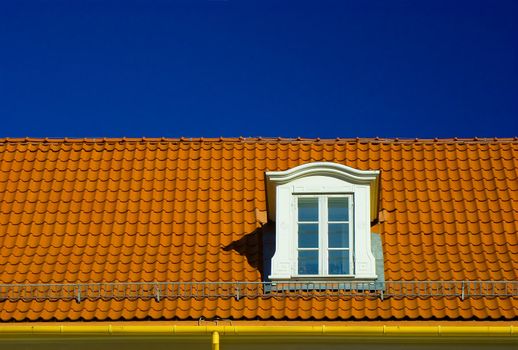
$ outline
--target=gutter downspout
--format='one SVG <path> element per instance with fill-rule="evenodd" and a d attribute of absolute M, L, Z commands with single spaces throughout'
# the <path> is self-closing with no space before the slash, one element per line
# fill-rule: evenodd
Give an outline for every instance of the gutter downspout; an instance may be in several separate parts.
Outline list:
<path fill-rule="evenodd" d="M 212 350 L 219 350 L 219 333 L 216 331 L 215 330 L 212 334 Z"/>

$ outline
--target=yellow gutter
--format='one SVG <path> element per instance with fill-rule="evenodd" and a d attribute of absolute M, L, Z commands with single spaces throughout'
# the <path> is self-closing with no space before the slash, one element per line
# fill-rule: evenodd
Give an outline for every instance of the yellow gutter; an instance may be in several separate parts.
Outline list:
<path fill-rule="evenodd" d="M 511 325 L 501 326 L 454 326 L 442 325 L 408 326 L 387 325 L 373 326 L 327 326 L 323 325 L 317 326 L 188 326 L 166 325 L 118 325 L 114 324 L 92 325 L 85 324 L 77 325 L 70 324 L 62 325 L 40 325 L 0 324 L 0 339 L 7 338 L 58 336 L 75 337 L 104 336 L 130 337 L 161 336 L 211 336 L 213 344 L 219 348 L 219 337 L 256 336 L 330 336 L 335 337 L 384 339 L 394 337 L 403 338 L 407 337 L 442 338 L 501 338 L 513 341 L 518 341 L 518 326 Z"/>

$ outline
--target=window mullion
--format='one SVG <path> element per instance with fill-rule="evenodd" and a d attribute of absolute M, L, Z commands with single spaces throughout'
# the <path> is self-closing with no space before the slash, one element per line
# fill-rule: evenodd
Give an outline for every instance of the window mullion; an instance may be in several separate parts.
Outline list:
<path fill-rule="evenodd" d="M 321 257 L 322 255 L 321 266 L 322 266 L 321 273 L 324 275 L 328 275 L 328 236 L 327 229 L 328 213 L 327 200 L 327 196 L 320 196 L 321 212 L 320 224 L 321 240 Z"/>

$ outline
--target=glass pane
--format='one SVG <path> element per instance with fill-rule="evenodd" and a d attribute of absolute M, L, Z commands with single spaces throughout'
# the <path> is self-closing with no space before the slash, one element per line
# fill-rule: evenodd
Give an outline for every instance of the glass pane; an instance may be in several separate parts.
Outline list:
<path fill-rule="evenodd" d="M 349 197 L 329 197 L 328 200 L 328 221 L 349 221 Z"/>
<path fill-rule="evenodd" d="M 298 224 L 298 248 L 318 248 L 318 224 Z"/>
<path fill-rule="evenodd" d="M 329 248 L 349 248 L 349 223 L 340 223 L 334 224 L 330 223 L 332 224 L 328 224 L 328 244 Z"/>
<path fill-rule="evenodd" d="M 299 251 L 298 260 L 298 273 L 302 275 L 305 274 L 315 274 L 315 275 L 319 273 L 318 268 L 318 251 L 316 250 L 314 251 Z"/>
<path fill-rule="evenodd" d="M 343 250 L 335 251 L 332 250 L 328 251 L 329 259 L 329 274 L 341 274 L 345 275 L 350 274 L 349 263 L 349 251 Z"/>
<path fill-rule="evenodd" d="M 298 221 L 318 221 L 318 198 L 298 198 Z"/>

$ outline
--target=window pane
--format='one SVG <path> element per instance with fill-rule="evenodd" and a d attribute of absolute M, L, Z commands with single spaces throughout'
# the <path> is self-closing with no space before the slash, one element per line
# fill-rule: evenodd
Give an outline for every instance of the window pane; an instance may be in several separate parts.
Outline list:
<path fill-rule="evenodd" d="M 298 198 L 298 221 L 318 221 L 318 198 Z"/>
<path fill-rule="evenodd" d="M 345 197 L 329 197 L 328 200 L 328 221 L 349 221 L 349 198 Z"/>
<path fill-rule="evenodd" d="M 329 274 L 343 274 L 345 275 L 350 274 L 349 263 L 349 251 L 342 250 L 338 251 L 334 251 L 330 250 L 329 252 Z"/>
<path fill-rule="evenodd" d="M 298 248 L 318 248 L 318 224 L 298 224 Z"/>
<path fill-rule="evenodd" d="M 298 260 L 298 273 L 302 275 L 305 274 L 319 274 L 318 263 L 318 251 L 299 251 Z"/>
<path fill-rule="evenodd" d="M 329 248 L 349 248 L 349 223 L 337 224 L 328 224 L 328 244 Z"/>

